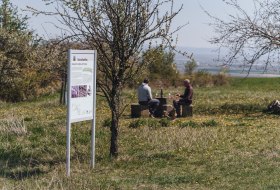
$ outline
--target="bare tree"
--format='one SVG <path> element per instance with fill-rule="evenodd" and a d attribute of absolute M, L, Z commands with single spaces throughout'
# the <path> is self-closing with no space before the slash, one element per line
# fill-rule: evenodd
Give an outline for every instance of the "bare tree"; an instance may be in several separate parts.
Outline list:
<path fill-rule="evenodd" d="M 213 20 L 211 24 L 214 28 L 217 35 L 210 41 L 214 44 L 219 44 L 221 48 L 227 48 L 227 56 L 222 60 L 229 65 L 234 64 L 236 60 L 242 61 L 248 73 L 250 72 L 252 67 L 257 61 L 262 62 L 265 66 L 263 70 L 266 71 L 268 67 L 274 63 L 279 63 L 280 37 L 280 0 L 252 0 L 252 4 L 253 12 L 249 12 L 242 8 L 238 0 L 224 0 L 226 4 L 234 9 L 235 14 L 229 14 L 227 20 L 223 20 L 212 15 L 206 12 Z"/>
<path fill-rule="evenodd" d="M 118 155 L 118 134 L 119 122 L 123 109 L 121 102 L 121 96 L 124 85 L 134 78 L 138 76 L 145 64 L 140 64 L 141 53 L 145 47 L 154 43 L 160 43 L 161 47 L 169 46 L 173 47 L 175 40 L 171 37 L 183 26 L 179 26 L 171 32 L 171 24 L 176 15 L 181 11 L 182 7 L 174 11 L 174 0 L 85 0 L 42 0 L 47 3 L 51 3 L 56 6 L 55 12 L 41 12 L 30 8 L 34 14 L 42 14 L 54 15 L 58 18 L 61 24 L 58 28 L 65 29 L 66 34 L 66 38 L 71 38 L 87 45 L 88 48 L 97 49 L 98 55 L 98 75 L 97 84 L 102 93 L 106 98 L 111 111 L 112 120 L 111 125 L 111 137 L 110 156 L 115 157 Z"/>

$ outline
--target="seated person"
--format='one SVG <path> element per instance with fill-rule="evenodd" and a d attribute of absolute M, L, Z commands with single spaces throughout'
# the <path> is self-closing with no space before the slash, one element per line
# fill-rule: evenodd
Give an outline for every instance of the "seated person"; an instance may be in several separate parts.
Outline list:
<path fill-rule="evenodd" d="M 160 101 L 152 98 L 152 94 L 151 89 L 148 84 L 149 82 L 149 80 L 148 79 L 144 79 L 143 83 L 139 86 L 138 91 L 138 100 L 140 105 L 148 105 L 150 114 L 150 117 L 154 117 L 155 112 L 160 103 Z"/>
<path fill-rule="evenodd" d="M 193 91 L 193 87 L 191 86 L 190 81 L 189 79 L 185 79 L 183 85 L 184 83 L 185 89 L 184 94 L 180 95 L 180 94 L 175 95 L 178 96 L 179 96 L 179 100 L 175 100 L 173 101 L 173 105 L 176 111 L 177 115 L 177 117 L 181 117 L 180 106 L 183 105 L 188 105 L 192 104 Z"/>

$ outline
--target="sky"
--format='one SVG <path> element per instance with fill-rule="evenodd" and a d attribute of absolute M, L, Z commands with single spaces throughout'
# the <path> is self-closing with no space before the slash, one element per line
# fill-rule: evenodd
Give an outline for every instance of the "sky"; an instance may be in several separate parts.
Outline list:
<path fill-rule="evenodd" d="M 213 28 L 209 26 L 211 20 L 201 7 L 202 7 L 210 13 L 215 16 L 220 18 L 227 19 L 229 13 L 235 14 L 235 11 L 223 3 L 224 0 L 175 0 L 175 8 L 181 7 L 179 6 L 183 4 L 183 9 L 173 22 L 173 27 L 174 27 L 188 23 L 188 25 L 186 26 L 177 33 L 178 37 L 178 41 L 177 45 L 184 47 L 204 48 L 208 48 L 215 47 L 209 41 L 215 34 Z M 45 37 L 46 39 L 60 35 L 60 31 L 55 28 L 50 22 L 55 22 L 55 19 L 50 17 L 44 16 L 33 16 L 27 12 L 22 12 L 23 15 L 28 15 L 30 18 L 29 23 L 30 27 L 36 31 L 40 35 Z M 52 8 L 50 6 L 46 6 L 41 0 L 11 0 L 12 3 L 17 6 L 20 13 L 24 9 L 26 9 L 26 4 L 39 10 L 44 10 L 48 11 Z M 244 9 L 249 11 L 253 11 L 253 5 L 252 0 L 239 0 L 240 4 Z"/>

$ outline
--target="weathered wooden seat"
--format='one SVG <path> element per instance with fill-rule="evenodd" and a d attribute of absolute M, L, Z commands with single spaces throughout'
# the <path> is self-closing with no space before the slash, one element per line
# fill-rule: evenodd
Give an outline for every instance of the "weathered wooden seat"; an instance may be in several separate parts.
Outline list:
<path fill-rule="evenodd" d="M 137 103 L 133 103 L 132 105 L 131 103 L 131 118 L 138 118 L 142 116 L 147 117 L 149 116 L 149 112 L 148 105 L 141 105 Z"/>
<path fill-rule="evenodd" d="M 193 105 L 191 104 L 189 105 L 182 105 L 181 108 L 181 117 L 192 117 L 193 115 Z"/>

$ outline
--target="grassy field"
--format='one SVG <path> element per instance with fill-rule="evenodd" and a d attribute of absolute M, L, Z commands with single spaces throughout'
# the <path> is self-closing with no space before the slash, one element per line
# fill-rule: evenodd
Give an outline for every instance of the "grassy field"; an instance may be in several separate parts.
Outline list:
<path fill-rule="evenodd" d="M 98 97 L 96 133 L 96 166 L 94 170 L 89 168 L 90 154 L 90 125 L 87 121 L 72 125 L 71 177 L 66 177 L 65 172 L 66 132 L 65 124 L 66 116 L 66 108 L 58 104 L 58 96 L 44 97 L 34 101 L 14 104 L 0 102 L 0 189 L 138 189 L 280 189 L 280 120 L 279 115 L 270 114 L 264 111 L 269 103 L 275 99 L 280 99 L 280 79 L 257 79 L 249 78 L 247 79 L 234 79 L 229 86 L 206 88 L 195 88 L 194 104 L 194 116 L 190 118 L 183 118 L 172 121 L 165 119 L 130 119 L 128 108 L 121 120 L 119 141 L 120 155 L 117 160 L 110 160 L 108 156 L 110 131 L 108 127 L 108 120 L 110 112 L 103 100 Z M 126 91 L 127 103 L 136 102 L 135 91 Z M 164 93 L 179 91 L 183 89 L 170 89 Z"/>

